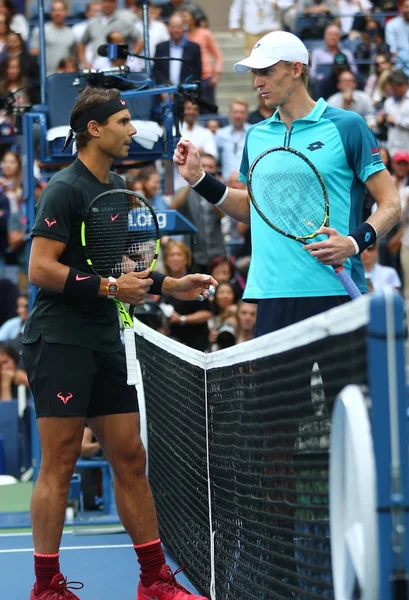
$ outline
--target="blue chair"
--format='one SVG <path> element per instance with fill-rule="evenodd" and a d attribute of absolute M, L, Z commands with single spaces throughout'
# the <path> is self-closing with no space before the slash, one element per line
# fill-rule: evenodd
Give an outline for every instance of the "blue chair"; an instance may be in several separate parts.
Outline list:
<path fill-rule="evenodd" d="M 304 43 L 309 52 L 313 52 L 316 48 L 320 48 L 323 47 L 323 40 L 317 39 L 303 39 L 303 43 Z"/>
<path fill-rule="evenodd" d="M 29 7 L 29 13 L 28 17 L 31 22 L 32 20 L 34 24 L 37 24 L 38 14 L 39 14 L 38 7 L 38 2 L 30 2 Z M 51 11 L 51 0 L 45 0 L 44 5 L 44 10 L 45 14 L 49 15 Z"/>
<path fill-rule="evenodd" d="M 81 488 L 81 474 L 74 473 L 71 480 L 68 495 L 67 502 L 74 502 L 79 511 L 82 516 L 84 515 L 84 511 L 83 496 Z"/>
<path fill-rule="evenodd" d="M 312 30 L 315 25 L 315 20 L 316 22 L 315 16 L 311 16 L 300 14 L 298 14 L 295 20 L 294 31 L 295 35 L 299 37 L 305 37 L 305 31 Z"/>
<path fill-rule="evenodd" d="M 84 18 L 87 2 L 84 0 L 73 0 L 71 4 L 71 15 L 69 16 L 76 17 L 80 17 Z"/>
<path fill-rule="evenodd" d="M 217 113 L 215 114 L 200 114 L 197 119 L 198 123 L 204 127 L 209 119 L 213 119 L 217 120 L 220 124 L 221 128 L 229 124 L 229 116 L 227 115 L 222 115 Z"/>
<path fill-rule="evenodd" d="M 101 470 L 102 480 L 102 497 L 101 501 L 103 505 L 103 514 L 107 515 L 111 514 L 114 505 L 113 486 L 112 473 L 108 462 L 104 459 L 80 459 L 77 460 L 76 468 L 87 469 L 98 468 Z"/>
<path fill-rule="evenodd" d="M 347 39 L 342 40 L 341 45 L 341 53 L 343 48 L 350 50 L 353 55 L 358 45 L 362 42 L 360 38 L 352 39 L 345 38 Z"/>
<path fill-rule="evenodd" d="M 3 437 L 0 436 L 0 475 L 6 474 L 5 473 L 5 461 L 4 448 L 4 444 Z"/>
<path fill-rule="evenodd" d="M 18 404 L 16 400 L 0 402 L 0 435 L 2 439 L 3 455 L 3 469 L 4 473 L 19 479 L 21 475 L 21 460 L 20 437 L 19 433 L 20 429 L 20 420 L 18 412 Z"/>

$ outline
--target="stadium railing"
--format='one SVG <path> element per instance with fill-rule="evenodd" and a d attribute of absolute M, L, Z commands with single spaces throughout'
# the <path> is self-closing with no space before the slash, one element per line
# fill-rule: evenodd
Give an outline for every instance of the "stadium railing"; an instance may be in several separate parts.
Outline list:
<path fill-rule="evenodd" d="M 378 486 L 377 493 L 379 515 L 388 514 L 388 521 L 379 526 L 381 542 L 379 567 L 375 564 L 373 571 L 383 587 L 378 600 L 391 600 L 390 579 L 395 563 L 391 542 L 390 478 L 382 470 L 391 471 L 384 437 L 379 428 L 381 420 L 385 430 L 389 419 L 385 391 L 388 386 L 388 361 L 380 348 L 386 344 L 386 335 L 379 323 L 381 318 L 372 307 L 379 297 L 364 298 L 285 329 L 216 353 L 206 354 L 190 349 L 135 321 L 139 359 L 143 377 L 140 399 L 146 403 L 149 456 L 149 477 L 158 510 L 161 536 L 167 549 L 176 561 L 188 563 L 188 576 L 197 589 L 213 598 L 278 600 L 292 598 L 302 600 L 334 597 L 330 546 L 328 474 L 332 411 L 336 397 L 348 385 L 353 383 L 377 398 L 377 408 L 383 411 L 382 420 L 372 414 Z M 403 344 L 403 310 L 399 310 L 389 337 L 393 344 Z M 400 399 L 401 416 L 403 403 L 402 447 L 407 455 L 406 392 Z M 400 503 L 408 500 L 408 486 L 405 475 Z M 400 374 L 404 368 L 401 351 L 395 351 Z M 408 547 L 406 543 L 403 568 L 408 570 Z M 371 386 L 383 391 L 381 401 Z M 401 306 L 403 300 L 394 297 L 394 302 Z"/>

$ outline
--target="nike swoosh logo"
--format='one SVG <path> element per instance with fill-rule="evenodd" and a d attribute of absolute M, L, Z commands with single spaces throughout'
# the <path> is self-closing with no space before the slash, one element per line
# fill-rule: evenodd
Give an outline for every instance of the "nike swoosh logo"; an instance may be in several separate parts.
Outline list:
<path fill-rule="evenodd" d="M 91 278 L 91 276 L 81 276 L 77 274 L 76 276 L 76 280 L 79 281 L 85 280 Z"/>
<path fill-rule="evenodd" d="M 111 221 L 114 222 L 119 216 L 119 212 L 117 215 L 113 216 L 111 216 Z"/>
<path fill-rule="evenodd" d="M 151 597 L 143 593 L 141 594 L 148 600 L 158 600 L 157 596 L 153 597 Z"/>

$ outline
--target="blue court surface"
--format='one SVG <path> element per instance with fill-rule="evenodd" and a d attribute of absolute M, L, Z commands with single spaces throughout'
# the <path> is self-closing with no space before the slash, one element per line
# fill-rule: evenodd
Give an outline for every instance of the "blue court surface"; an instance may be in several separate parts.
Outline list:
<path fill-rule="evenodd" d="M 139 566 L 129 537 L 126 533 L 103 535 L 78 535 L 68 532 L 63 535 L 61 546 L 60 563 L 62 572 L 68 581 L 81 581 L 85 588 L 76 592 L 81 600 L 135 600 L 139 576 Z M 0 598 L 6 600 L 28 600 L 34 580 L 32 538 L 30 533 L 12 533 L 8 534 L 0 534 Z M 178 581 L 192 591 L 196 591 L 181 572 L 177 577 Z M 167 562 L 174 571 L 178 567 L 168 555 Z"/>

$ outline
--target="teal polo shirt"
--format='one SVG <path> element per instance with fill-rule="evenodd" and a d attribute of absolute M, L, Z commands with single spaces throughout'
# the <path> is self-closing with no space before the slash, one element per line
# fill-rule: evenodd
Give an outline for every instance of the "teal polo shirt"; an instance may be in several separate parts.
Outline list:
<path fill-rule="evenodd" d="M 240 170 L 240 180 L 247 184 L 247 174 L 252 163 L 262 152 L 274 147 L 285 146 L 299 150 L 313 163 L 322 176 L 328 192 L 330 225 L 342 235 L 347 235 L 361 223 L 366 180 L 375 173 L 385 168 L 379 154 L 378 143 L 362 117 L 356 113 L 329 106 L 324 100 L 320 98 L 308 115 L 293 122 L 289 131 L 279 117 L 278 110 L 270 118 L 251 127 L 247 132 Z M 332 268 L 321 264 L 304 251 L 301 244 L 278 233 L 267 225 L 250 203 L 252 253 L 244 300 L 294 297 L 334 296 L 347 294 Z M 363 267 L 359 255 L 346 260 L 344 265 L 362 292 L 367 292 Z M 259 205 L 263 210 L 263 198 L 257 198 Z M 319 236 L 315 240 L 324 240 L 327 236 Z"/>

